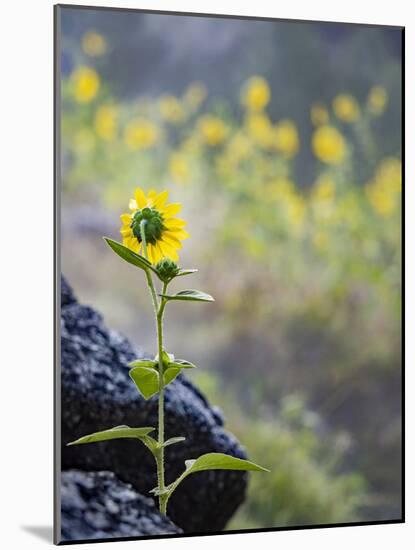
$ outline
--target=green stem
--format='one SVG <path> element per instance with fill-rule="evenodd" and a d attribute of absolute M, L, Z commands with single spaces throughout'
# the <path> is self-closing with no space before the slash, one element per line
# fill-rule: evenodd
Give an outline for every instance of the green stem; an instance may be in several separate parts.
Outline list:
<path fill-rule="evenodd" d="M 156 319 L 157 333 L 158 360 L 159 382 L 158 415 L 158 448 L 155 454 L 157 469 L 158 488 L 162 492 L 165 488 L 164 457 L 164 380 L 163 372 L 164 370 L 163 359 L 163 316 L 166 300 L 162 297 L 159 304 L 152 276 L 151 271 L 147 268 L 145 271 L 148 285 L 152 299 Z M 144 254 L 144 258 L 148 259 L 146 238 L 145 237 L 145 228 L 146 220 L 142 220 L 140 224 L 140 231 Z M 160 494 L 159 499 L 159 505 L 160 513 L 166 515 L 167 502 L 166 495 Z M 167 283 L 164 283 L 162 294 L 165 294 L 167 289 Z"/>
<path fill-rule="evenodd" d="M 159 388 L 158 411 L 158 440 L 159 446 L 157 459 L 158 479 L 158 486 L 162 492 L 165 488 L 164 463 L 164 367 L 163 354 L 164 350 L 163 345 L 163 316 L 166 300 L 162 298 L 157 314 L 158 355 L 159 359 Z M 159 506 L 161 514 L 166 514 L 166 507 L 167 503 L 166 499 L 166 495 L 159 495 Z M 166 282 L 163 286 L 163 294 L 166 294 L 167 285 Z"/>

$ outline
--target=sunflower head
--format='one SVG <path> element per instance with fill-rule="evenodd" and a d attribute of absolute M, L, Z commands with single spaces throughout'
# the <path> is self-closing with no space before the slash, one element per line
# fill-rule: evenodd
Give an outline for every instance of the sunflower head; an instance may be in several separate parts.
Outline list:
<path fill-rule="evenodd" d="M 164 227 L 163 224 L 163 218 L 160 212 L 154 208 L 147 207 L 136 211 L 132 217 L 132 220 L 130 226 L 134 235 L 141 244 L 142 240 L 141 230 L 143 226 L 144 236 L 145 234 L 146 243 L 154 245 L 161 239 Z"/>
<path fill-rule="evenodd" d="M 122 226 L 120 231 L 123 238 L 123 245 L 140 254 L 143 248 L 142 230 L 145 237 L 148 258 L 154 265 L 163 258 L 169 259 L 172 263 L 178 260 L 177 250 L 182 247 L 181 241 L 190 235 L 182 228 L 186 225 L 185 221 L 176 217 L 181 208 L 179 203 L 166 204 L 168 197 L 168 191 L 158 193 L 151 189 L 146 196 L 142 189 L 137 188 L 134 195 L 129 204 L 130 212 L 121 215 Z"/>

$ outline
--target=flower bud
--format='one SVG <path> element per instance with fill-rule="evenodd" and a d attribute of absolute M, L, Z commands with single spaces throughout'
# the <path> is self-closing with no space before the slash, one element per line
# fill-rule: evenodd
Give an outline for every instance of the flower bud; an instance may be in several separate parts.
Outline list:
<path fill-rule="evenodd" d="M 161 280 L 166 283 L 175 277 L 179 272 L 179 266 L 172 260 L 170 258 L 164 257 L 156 264 L 155 268 Z"/>

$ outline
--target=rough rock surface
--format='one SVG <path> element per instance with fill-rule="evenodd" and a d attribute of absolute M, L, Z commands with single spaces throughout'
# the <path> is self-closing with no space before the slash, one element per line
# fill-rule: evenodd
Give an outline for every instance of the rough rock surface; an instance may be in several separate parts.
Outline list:
<path fill-rule="evenodd" d="M 130 440 L 122 440 L 70 447 L 64 445 L 83 435 L 122 424 L 134 427 L 157 425 L 157 398 L 146 401 L 139 395 L 129 376 L 127 363 L 140 356 L 127 339 L 108 329 L 99 314 L 93 309 L 78 303 L 69 285 L 62 278 L 61 356 L 62 436 L 62 470 L 74 468 L 87 471 L 111 470 L 122 480 L 132 484 L 137 491 L 145 495 L 156 486 L 156 475 L 152 455 L 141 443 Z M 236 439 L 224 429 L 222 416 L 184 376 L 180 376 L 166 388 L 165 399 L 166 423 L 166 438 L 185 435 L 186 441 L 166 448 L 166 482 L 171 482 L 184 470 L 184 460 L 195 458 L 207 452 L 221 452 L 246 459 L 245 453 Z M 168 513 L 173 522 L 187 532 L 217 531 L 222 530 L 244 498 L 248 474 L 244 472 L 218 470 L 198 473 L 187 478 L 170 499 Z"/>
<path fill-rule="evenodd" d="M 61 490 L 61 541 L 69 541 L 123 537 L 134 537 L 167 534 L 178 534 L 183 532 L 166 517 L 160 515 L 152 500 L 137 493 L 130 484 L 123 483 L 111 472 L 83 472 L 76 470 L 69 470 L 62 473 Z"/>

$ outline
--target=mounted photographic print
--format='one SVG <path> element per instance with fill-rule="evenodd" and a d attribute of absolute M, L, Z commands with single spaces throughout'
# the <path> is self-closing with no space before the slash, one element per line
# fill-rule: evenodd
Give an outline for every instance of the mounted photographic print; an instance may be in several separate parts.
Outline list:
<path fill-rule="evenodd" d="M 60 5 L 55 7 L 55 178 L 56 354 L 55 377 L 55 540 L 56 544 L 399 522 L 403 522 L 402 401 L 402 136 L 403 28 L 396 27 Z"/>

